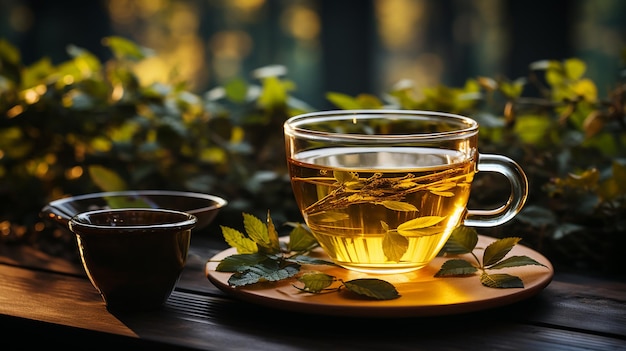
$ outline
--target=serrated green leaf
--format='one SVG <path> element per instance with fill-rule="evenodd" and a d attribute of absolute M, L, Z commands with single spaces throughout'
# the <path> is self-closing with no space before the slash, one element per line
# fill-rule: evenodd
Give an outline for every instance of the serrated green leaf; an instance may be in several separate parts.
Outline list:
<path fill-rule="evenodd" d="M 411 204 L 406 202 L 396 201 L 387 200 L 385 201 L 379 202 L 385 207 L 392 210 L 397 211 L 409 212 L 410 211 L 418 211 L 417 207 Z"/>
<path fill-rule="evenodd" d="M 521 266 L 534 265 L 546 267 L 546 266 L 531 258 L 527 256 L 512 256 L 505 259 L 491 266 L 486 268 L 493 269 L 499 269 L 511 267 L 517 267 Z"/>
<path fill-rule="evenodd" d="M 301 290 L 314 293 L 318 293 L 328 287 L 334 282 L 336 281 L 336 278 L 330 275 L 324 273 L 318 272 L 312 272 L 306 273 L 297 279 L 305 285 Z"/>
<path fill-rule="evenodd" d="M 289 233 L 289 240 L 288 247 L 290 251 L 305 251 L 310 250 L 318 245 L 318 243 L 314 236 L 303 226 L 301 224 L 297 224 Z"/>
<path fill-rule="evenodd" d="M 476 246 L 478 242 L 478 234 L 475 228 L 468 227 L 464 226 L 459 226 L 453 230 L 449 239 L 444 247 L 446 253 L 456 254 L 460 254 L 472 252 Z"/>
<path fill-rule="evenodd" d="M 248 237 L 254 241 L 257 245 L 267 249 L 271 249 L 272 247 L 271 242 L 269 237 L 269 233 L 267 225 L 258 218 L 253 215 L 246 213 L 242 213 L 243 217 L 244 227 L 246 233 Z"/>
<path fill-rule="evenodd" d="M 228 285 L 234 287 L 238 287 L 255 284 L 262 281 L 261 275 L 257 273 L 248 271 L 241 273 L 235 273 L 230 276 L 228 280 Z"/>
<path fill-rule="evenodd" d="M 524 288 L 523 281 L 519 277 L 506 274 L 492 274 L 482 273 L 480 280 L 483 285 L 492 288 Z"/>
<path fill-rule="evenodd" d="M 435 275 L 435 277 L 458 276 L 473 275 L 478 269 L 469 262 L 465 260 L 461 259 L 452 259 L 445 262 L 440 269 Z"/>
<path fill-rule="evenodd" d="M 263 276 L 264 279 L 271 282 L 283 280 L 294 276 L 299 273 L 300 269 L 299 265 L 289 265 L 276 270 L 271 270 L 265 271 L 265 274 Z"/>
<path fill-rule="evenodd" d="M 224 238 L 227 244 L 228 244 L 232 247 L 236 248 L 239 254 L 245 254 L 254 253 L 258 252 L 258 247 L 256 243 L 252 240 L 239 231 L 235 229 L 228 227 L 224 226 L 220 226 Z"/>
<path fill-rule="evenodd" d="M 399 262 L 404 254 L 405 254 L 408 248 L 409 243 L 407 238 L 394 232 L 388 232 L 383 236 L 383 251 L 388 261 Z"/>
<path fill-rule="evenodd" d="M 496 240 L 487 246 L 484 252 L 483 257 L 483 265 L 486 267 L 493 265 L 502 259 L 522 238 L 516 237 L 509 237 Z"/>
<path fill-rule="evenodd" d="M 397 290 L 393 285 L 386 281 L 374 278 L 362 278 L 343 282 L 343 285 L 350 291 L 357 294 L 379 300 L 389 300 L 397 298 L 400 296 Z"/>
<path fill-rule="evenodd" d="M 249 254 L 237 254 L 228 256 L 221 260 L 218 264 L 215 270 L 221 272 L 243 272 L 247 270 L 250 266 L 256 265 L 268 259 L 266 255 L 258 253 L 253 253 Z"/>
<path fill-rule="evenodd" d="M 299 265 L 290 265 L 283 267 L 280 266 L 277 261 L 269 259 L 261 262 L 255 265 L 247 267 L 245 271 L 233 274 L 228 281 L 230 285 L 235 286 L 250 285 L 259 282 L 273 282 L 283 280 L 295 276 L 299 271 Z"/>
<path fill-rule="evenodd" d="M 333 262 L 329 261 L 312 257 L 311 256 L 303 255 L 298 255 L 296 256 L 290 257 L 285 261 L 303 265 L 321 265 L 338 266 Z"/>
<path fill-rule="evenodd" d="M 270 253 L 276 253 L 280 251 L 280 244 L 277 230 L 276 229 L 270 214 L 270 212 L 268 209 L 267 216 L 267 229 L 269 241 L 269 248 Z"/>

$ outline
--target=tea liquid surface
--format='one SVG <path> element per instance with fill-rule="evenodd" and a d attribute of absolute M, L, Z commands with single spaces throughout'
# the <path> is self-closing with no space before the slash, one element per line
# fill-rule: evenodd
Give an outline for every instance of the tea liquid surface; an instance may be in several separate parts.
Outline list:
<path fill-rule="evenodd" d="M 475 160 L 459 151 L 428 148 L 399 147 L 364 148 L 337 147 L 302 152 L 288 160 L 290 176 L 295 197 L 306 222 L 321 245 L 335 262 L 347 268 L 372 273 L 400 273 L 422 268 L 436 256 L 454 229 L 462 222 L 470 192 L 470 187 L 475 171 Z"/>

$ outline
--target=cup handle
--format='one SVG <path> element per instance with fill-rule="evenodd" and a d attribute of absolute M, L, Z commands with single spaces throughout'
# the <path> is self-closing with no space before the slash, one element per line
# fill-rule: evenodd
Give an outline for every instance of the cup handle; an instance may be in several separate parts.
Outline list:
<path fill-rule="evenodd" d="M 528 194 L 528 180 L 522 168 L 513 160 L 505 156 L 489 154 L 480 154 L 478 159 L 477 168 L 478 172 L 494 172 L 502 174 L 509 180 L 511 187 L 511 192 L 509 198 L 505 204 L 498 208 L 489 210 L 472 210 L 468 209 L 466 217 L 464 221 L 464 226 L 481 227 L 491 227 L 500 225 L 507 222 L 519 213 L 526 201 Z"/>

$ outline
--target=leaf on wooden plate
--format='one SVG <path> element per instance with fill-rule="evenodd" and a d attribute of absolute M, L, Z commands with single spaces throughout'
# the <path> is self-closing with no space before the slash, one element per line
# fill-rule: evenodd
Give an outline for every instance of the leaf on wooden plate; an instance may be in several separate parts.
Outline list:
<path fill-rule="evenodd" d="M 247 213 L 243 213 L 243 218 L 244 228 L 247 235 L 251 239 L 259 245 L 267 249 L 271 249 L 272 247 L 268 229 L 267 225 L 258 218 L 253 215 Z"/>
<path fill-rule="evenodd" d="M 391 300 L 400 297 L 399 293 L 393 285 L 386 281 L 374 278 L 362 278 L 343 282 L 344 286 L 350 291 L 357 294 L 379 300 Z"/>
<path fill-rule="evenodd" d="M 527 256 L 512 256 L 501 261 L 500 261 L 493 265 L 486 268 L 493 269 L 499 269 L 511 267 L 517 267 L 521 266 L 534 265 L 546 267 L 545 265 Z"/>
<path fill-rule="evenodd" d="M 475 228 L 461 226 L 454 229 L 450 237 L 444 246 L 442 251 L 446 253 L 455 254 L 462 254 L 472 252 L 476 246 L 478 242 L 478 234 Z"/>
<path fill-rule="evenodd" d="M 249 268 L 248 267 L 256 265 L 268 259 L 266 255 L 258 253 L 250 253 L 246 254 L 237 254 L 228 256 L 221 260 L 217 266 L 215 271 L 226 272 L 242 272 Z"/>
<path fill-rule="evenodd" d="M 305 285 L 301 290 L 309 292 L 318 293 L 328 287 L 338 279 L 330 275 L 324 273 L 318 272 L 310 272 L 304 274 L 297 279 Z"/>
<path fill-rule="evenodd" d="M 258 252 L 258 248 L 256 243 L 252 240 L 239 231 L 235 229 L 228 227 L 224 226 L 220 226 L 224 238 L 227 243 L 232 247 L 236 248 L 239 254 L 247 254 L 254 253 Z"/>
<path fill-rule="evenodd" d="M 482 285 L 492 288 L 524 288 L 524 285 L 522 281 L 519 277 L 507 274 L 491 274 L 483 273 L 480 278 Z"/>
<path fill-rule="evenodd" d="M 516 237 L 508 237 L 506 238 L 498 239 L 487 246 L 484 252 L 483 257 L 483 265 L 486 267 L 490 266 L 496 263 L 506 256 L 509 252 L 522 238 Z"/>
<path fill-rule="evenodd" d="M 288 247 L 290 251 L 303 251 L 312 249 L 314 247 L 318 246 L 318 243 L 314 236 L 300 224 L 298 224 L 290 231 L 289 238 Z"/>
<path fill-rule="evenodd" d="M 473 275 L 478 269 L 469 262 L 465 260 L 461 259 L 452 259 L 447 261 L 442 265 L 440 269 L 435 275 L 435 277 L 460 276 Z"/>

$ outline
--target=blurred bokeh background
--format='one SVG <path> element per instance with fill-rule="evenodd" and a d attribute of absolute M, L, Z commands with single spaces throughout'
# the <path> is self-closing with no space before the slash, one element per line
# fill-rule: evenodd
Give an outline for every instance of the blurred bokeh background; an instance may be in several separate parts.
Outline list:
<path fill-rule="evenodd" d="M 56 63 L 67 59 L 66 47 L 71 44 L 87 49 L 104 60 L 111 54 L 100 42 L 103 37 L 111 35 L 123 36 L 155 51 L 156 56 L 142 63 L 139 76 L 146 80 L 167 81 L 173 69 L 190 83 L 194 90 L 205 91 L 234 77 L 249 78 L 253 69 L 278 63 L 288 69 L 287 76 L 297 84 L 293 95 L 320 109 L 329 108 L 324 92 L 335 91 L 353 95 L 361 93 L 382 94 L 401 79 L 411 79 L 417 87 L 440 84 L 461 85 L 468 77 L 504 75 L 512 79 L 526 74 L 530 63 L 537 60 L 579 57 L 588 63 L 588 76 L 594 77 L 601 94 L 613 80 L 618 67 L 620 54 L 626 44 L 626 0 L 478 0 L 474 1 L 442 0 L 107 0 L 84 1 L 80 0 L 1 0 L 0 5 L 0 36 L 20 48 L 24 63 L 28 64 L 46 56 Z"/>

